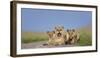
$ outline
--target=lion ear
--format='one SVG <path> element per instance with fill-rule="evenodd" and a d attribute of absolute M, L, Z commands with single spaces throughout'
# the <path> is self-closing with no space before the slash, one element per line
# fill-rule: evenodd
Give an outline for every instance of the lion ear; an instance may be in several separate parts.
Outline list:
<path fill-rule="evenodd" d="M 61 27 L 64 29 L 64 26 Z"/>
<path fill-rule="evenodd" d="M 57 29 L 57 27 L 54 28 Z"/>
<path fill-rule="evenodd" d="M 49 31 L 45 32 L 48 34 L 49 34 Z"/>
<path fill-rule="evenodd" d="M 51 31 L 54 33 L 55 33 L 55 31 Z"/>
<path fill-rule="evenodd" d="M 75 29 L 72 29 L 73 32 L 75 32 Z"/>
<path fill-rule="evenodd" d="M 67 29 L 67 32 L 69 32 L 69 29 Z"/>

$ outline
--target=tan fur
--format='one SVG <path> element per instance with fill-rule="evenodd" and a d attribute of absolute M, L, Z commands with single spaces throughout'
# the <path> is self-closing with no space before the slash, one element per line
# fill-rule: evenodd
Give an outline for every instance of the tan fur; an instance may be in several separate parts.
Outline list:
<path fill-rule="evenodd" d="M 55 34 L 53 30 L 52 32 L 47 32 L 49 40 L 48 40 L 47 44 L 50 45 L 55 45 L 54 38 L 55 38 Z"/>
<path fill-rule="evenodd" d="M 67 31 L 69 35 L 69 42 L 70 44 L 74 44 L 77 43 L 78 39 L 79 41 L 79 33 L 73 29 L 71 30 L 72 29 L 68 30 Z"/>
<path fill-rule="evenodd" d="M 47 41 L 48 45 L 55 45 L 53 46 L 58 45 L 65 45 L 66 43 L 73 44 L 77 43 L 80 38 L 78 37 L 80 37 L 78 32 L 74 29 L 67 29 L 67 33 L 65 30 L 64 32 L 64 27 L 62 26 L 56 26 L 53 31 L 49 32 L 47 32 L 48 36 L 48 43 Z"/>
<path fill-rule="evenodd" d="M 64 35 L 65 37 L 64 27 L 62 26 L 58 26 L 56 27 L 55 28 L 55 43 L 58 45 L 64 45 L 65 43 Z"/>
<path fill-rule="evenodd" d="M 65 43 L 67 44 L 69 40 L 69 36 L 68 32 L 65 32 L 65 36 L 64 40 L 65 38 Z"/>

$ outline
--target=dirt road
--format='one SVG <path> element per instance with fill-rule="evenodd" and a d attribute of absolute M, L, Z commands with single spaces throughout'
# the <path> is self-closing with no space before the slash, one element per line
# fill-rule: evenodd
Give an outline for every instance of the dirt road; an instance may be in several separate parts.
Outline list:
<path fill-rule="evenodd" d="M 78 44 L 72 45 L 66 45 L 54 46 L 42 45 L 44 44 L 48 41 L 41 41 L 39 42 L 27 43 L 28 44 L 22 43 L 21 47 L 22 49 L 26 49 L 39 48 L 48 48 L 61 47 L 71 47 L 78 46 Z"/>

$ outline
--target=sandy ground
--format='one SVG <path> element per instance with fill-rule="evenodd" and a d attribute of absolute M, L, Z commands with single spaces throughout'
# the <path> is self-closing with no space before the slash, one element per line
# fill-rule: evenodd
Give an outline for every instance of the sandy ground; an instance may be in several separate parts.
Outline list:
<path fill-rule="evenodd" d="M 49 48 L 62 47 L 71 47 L 78 46 L 78 44 L 72 45 L 64 45 L 54 46 L 42 45 L 46 43 L 46 41 L 41 41 L 39 42 L 27 43 L 28 44 L 22 43 L 21 48 L 23 49 L 27 49 L 40 48 Z"/>

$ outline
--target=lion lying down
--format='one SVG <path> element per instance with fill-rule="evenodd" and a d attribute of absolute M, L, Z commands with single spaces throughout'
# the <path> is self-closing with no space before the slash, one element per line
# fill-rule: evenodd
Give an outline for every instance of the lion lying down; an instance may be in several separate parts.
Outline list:
<path fill-rule="evenodd" d="M 59 45 L 63 45 L 70 44 L 74 44 L 78 42 L 80 38 L 79 37 L 79 33 L 74 30 L 76 29 L 71 29 L 73 30 L 69 29 L 66 31 L 64 31 L 64 27 L 62 26 L 57 26 L 59 27 L 55 27 L 54 30 L 55 31 L 47 32 L 48 38 L 47 46 L 48 45 L 55 45 L 53 46 Z"/>

